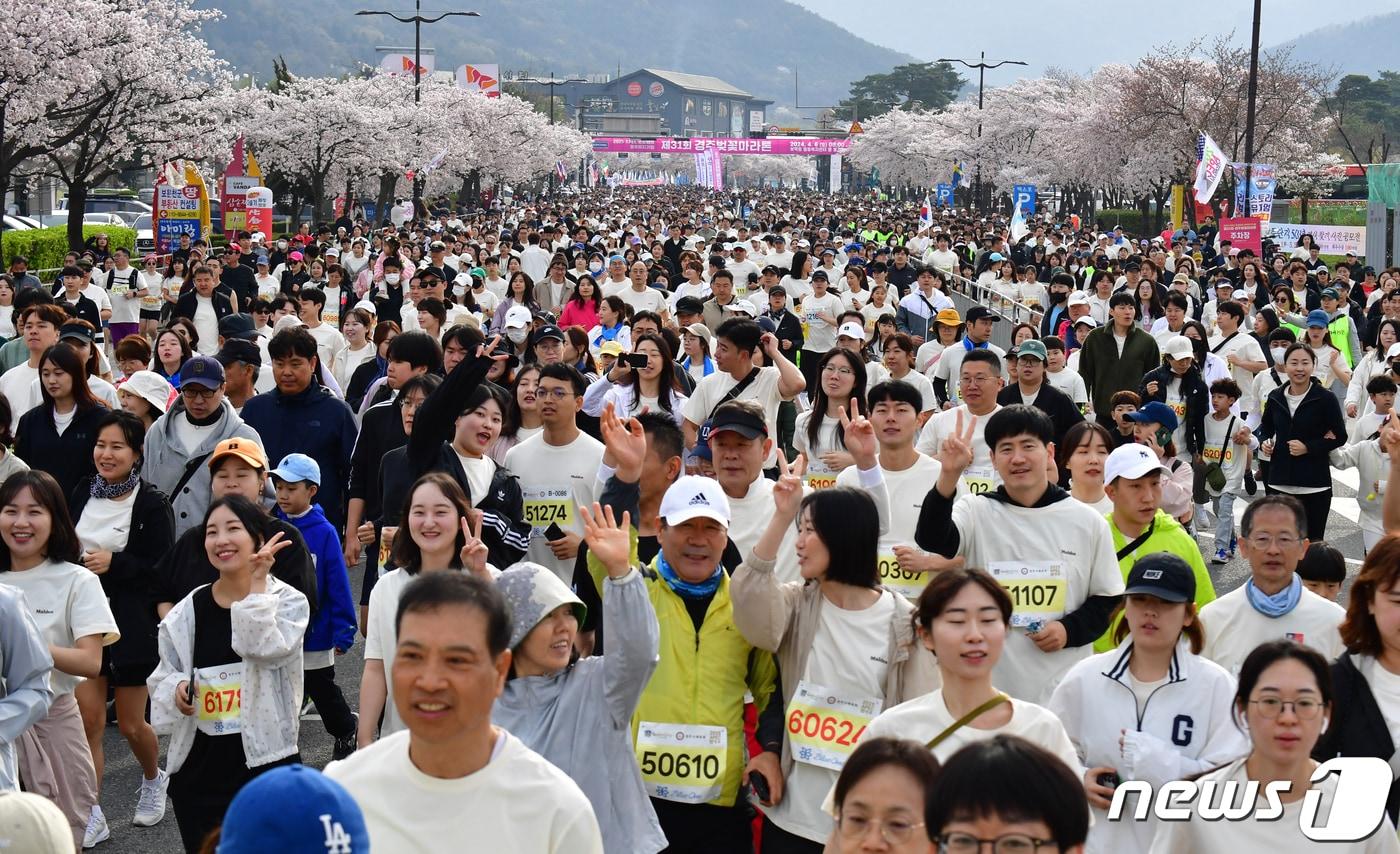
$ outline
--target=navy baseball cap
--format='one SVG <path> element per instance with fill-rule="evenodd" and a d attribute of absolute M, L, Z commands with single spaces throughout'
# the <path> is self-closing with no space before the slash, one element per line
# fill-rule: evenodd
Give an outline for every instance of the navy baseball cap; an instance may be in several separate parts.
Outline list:
<path fill-rule="evenodd" d="M 252 340 L 257 336 L 253 319 L 250 315 L 242 314 L 230 314 L 218 320 L 218 334 L 226 339 L 235 339 Z"/>
<path fill-rule="evenodd" d="M 1157 401 L 1153 401 L 1146 404 L 1136 411 L 1125 415 L 1130 420 L 1141 423 L 1156 423 L 1167 429 L 1175 431 L 1179 425 L 1179 421 L 1174 411 L 1167 404 Z"/>
<path fill-rule="evenodd" d="M 225 376 L 223 366 L 213 357 L 201 354 L 192 356 L 180 368 L 181 387 L 190 382 L 211 389 L 217 388 L 225 382 Z"/>

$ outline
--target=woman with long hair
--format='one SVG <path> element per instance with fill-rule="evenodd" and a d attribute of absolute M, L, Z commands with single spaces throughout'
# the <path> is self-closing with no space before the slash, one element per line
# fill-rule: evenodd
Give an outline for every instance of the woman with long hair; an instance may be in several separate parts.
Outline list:
<path fill-rule="evenodd" d="M 46 717 L 34 724 L 17 739 L 18 769 L 27 789 L 51 800 L 62 809 L 72 831 L 76 849 L 81 849 L 97 803 L 97 778 L 75 691 L 82 681 L 100 675 L 104 648 L 118 640 L 119 631 L 98 576 L 80 564 L 82 548 L 58 482 L 40 470 L 13 473 L 0 487 L 0 582 L 23 592 L 33 620 L 49 647 L 54 667 L 48 683 L 54 695 Z"/>
<path fill-rule="evenodd" d="M 860 312 L 870 299 L 870 293 L 867 287 L 867 274 L 862 266 L 848 266 L 843 273 L 847 288 L 840 295 L 847 310 Z"/>
<path fill-rule="evenodd" d="M 94 397 L 86 381 L 85 368 L 77 351 L 66 343 L 59 343 L 49 348 L 40 358 L 39 367 L 42 401 L 20 417 L 17 428 L 15 452 L 32 468 L 52 474 L 64 495 L 71 495 L 81 479 L 94 474 L 93 451 L 97 436 L 97 424 L 109 409 Z"/>
<path fill-rule="evenodd" d="M 826 849 L 833 854 L 859 854 L 873 850 L 899 854 L 927 854 L 929 847 L 923 817 L 927 794 L 938 775 L 939 763 L 922 743 L 903 738 L 864 738 L 844 766 L 832 792 L 836 827 Z"/>
<path fill-rule="evenodd" d="M 833 487 L 838 473 L 854 461 L 845 444 L 845 432 L 842 424 L 843 416 L 852 405 L 852 400 L 864 401 L 866 397 L 867 370 L 859 357 L 842 348 L 835 348 L 824 354 L 818 363 L 817 373 L 819 380 L 811 391 L 811 408 L 796 416 L 793 446 L 807 461 L 804 482 L 813 489 Z"/>
<path fill-rule="evenodd" d="M 789 463 L 779 453 L 780 479 L 773 489 L 773 513 L 767 527 L 733 577 L 734 624 L 752 645 L 775 653 L 781 670 L 785 727 L 780 755 L 783 798 L 766 812 L 762 831 L 765 850 L 819 852 L 835 826 L 821 805 L 853 749 L 854 736 L 885 708 L 927 694 L 937 683 L 934 660 L 915 638 L 912 620 L 914 606 L 904 597 L 880 585 L 878 563 L 879 516 L 874 500 L 863 490 L 840 486 L 803 495 L 803 457 Z M 780 547 L 793 524 L 797 525 L 795 548 L 802 578 L 783 584 L 773 572 Z M 875 456 L 874 428 L 865 418 L 854 416 L 845 428 L 847 445 L 860 450 L 861 459 Z M 835 711 L 844 722 L 838 731 L 823 731 L 822 722 Z"/>
<path fill-rule="evenodd" d="M 172 387 L 178 388 L 180 381 L 180 369 L 192 355 L 193 351 L 189 341 L 172 326 L 166 326 L 157 332 L 151 369 L 171 383 Z"/>
<path fill-rule="evenodd" d="M 1223 379 L 1233 379 L 1229 364 L 1219 355 L 1209 351 L 1208 335 L 1203 324 L 1195 320 L 1188 320 L 1183 327 L 1181 334 L 1192 342 L 1194 361 L 1201 374 L 1203 381 L 1208 389 L 1215 381 Z"/>
<path fill-rule="evenodd" d="M 1058 468 L 1070 473 L 1070 493 L 1075 499 L 1094 508 L 1103 515 L 1113 511 L 1113 501 L 1106 496 L 1104 488 L 1104 467 L 1108 456 L 1115 447 L 1114 439 L 1107 429 L 1094 420 L 1086 420 L 1073 425 L 1067 432 L 1057 448 Z"/>
<path fill-rule="evenodd" d="M 504 465 L 505 455 L 514 446 L 540 433 L 543 428 L 537 396 L 540 374 L 540 366 L 533 364 L 522 367 L 516 374 L 513 385 L 510 389 L 510 399 L 499 436 L 487 452 L 499 464 Z"/>
<path fill-rule="evenodd" d="M 332 374 L 341 388 L 348 388 L 356 370 L 362 365 L 374 359 L 377 353 L 376 347 L 369 339 L 375 325 L 374 316 L 365 308 L 352 308 L 345 315 L 341 329 L 347 346 L 337 351 L 333 359 Z"/>
<path fill-rule="evenodd" d="M 140 477 L 145 427 L 140 418 L 124 411 L 108 412 L 98 421 L 94 457 L 97 474 L 82 481 L 70 499 L 77 535 L 82 546 L 81 563 L 99 579 L 121 634 L 114 644 L 104 648 L 100 674 L 81 683 L 75 692 L 93 759 L 100 794 L 105 761 L 103 746 L 109 685 L 114 693 L 117 723 L 143 773 L 133 822 L 139 826 L 153 826 L 164 816 L 168 775 L 159 769 L 157 737 L 144 717 L 148 696 L 146 680 L 158 664 L 157 621 L 146 577 L 149 571 L 173 545 L 175 537 L 173 512 L 168 498 Z M 104 829 L 107 823 L 99 806 L 95 806 L 89 825 Z"/>
<path fill-rule="evenodd" d="M 1217 852 L 1290 852 L 1316 849 L 1319 845 L 1302 834 L 1303 821 L 1331 814 L 1338 784 L 1335 774 L 1313 783 L 1312 778 L 1318 764 L 1311 756 L 1335 712 L 1333 680 L 1325 657 L 1310 646 L 1286 638 L 1258 645 L 1242 663 L 1233 700 L 1234 721 L 1250 738 L 1248 754 L 1197 779 L 1200 786 L 1257 786 L 1257 792 L 1270 792 L 1269 802 L 1280 804 L 1282 813 L 1273 820 L 1205 821 L 1197 810 L 1188 810 L 1185 820 L 1161 822 L 1153 840 L 1150 854 L 1171 854 L 1184 851 Z M 1353 842 L 1328 841 L 1326 849 L 1344 854 L 1400 851 L 1394 826 L 1387 815 L 1368 838 Z"/>
<path fill-rule="evenodd" d="M 228 495 L 214 500 L 204 518 L 204 549 L 219 577 L 211 584 L 200 585 L 173 607 L 159 626 L 159 665 L 146 681 L 151 697 L 151 721 L 157 733 L 170 735 L 166 766 L 172 782 L 170 791 L 185 851 L 196 852 L 209 832 L 220 825 L 230 802 L 244 784 L 270 768 L 301 763 L 297 740 L 303 688 L 303 637 L 311 617 L 307 596 L 270 574 L 277 552 L 294 544 L 280 530 L 268 536 L 270 521 L 266 511 L 241 495 Z"/>
<path fill-rule="evenodd" d="M 374 350 L 374 356 L 360 364 L 352 371 L 349 384 L 346 388 L 345 399 L 352 409 L 358 412 L 369 389 L 375 382 L 387 374 L 388 362 L 387 358 L 390 341 L 400 333 L 399 324 L 391 319 L 374 323 L 372 335 Z"/>
<path fill-rule="evenodd" d="M 715 366 L 711 351 L 711 331 L 701 323 L 688 325 L 683 331 L 682 346 L 684 357 L 679 363 L 681 368 L 697 382 L 715 371 Z"/>
<path fill-rule="evenodd" d="M 1154 789 L 1174 780 L 1184 779 L 1234 760 L 1248 752 L 1248 740 L 1234 727 L 1231 712 L 1234 681 L 1226 669 L 1200 656 L 1205 631 L 1197 615 L 1195 571 L 1180 556 L 1162 551 L 1137 560 L 1128 572 L 1122 618 L 1113 635 L 1118 648 L 1080 661 L 1066 674 L 1049 701 L 1049 708 L 1063 723 L 1085 768 L 1084 787 L 1096 815 L 1086 851 L 1093 852 L 1147 851 L 1156 828 L 1156 822 L 1109 821 L 1105 812 L 1113 798 L 1113 789 L 1123 781 L 1146 780 Z M 1192 722 L 1188 728 L 1180 725 L 1184 715 Z"/>
<path fill-rule="evenodd" d="M 578 280 L 558 318 L 558 325 L 563 328 L 577 325 L 586 331 L 598 324 L 598 314 L 601 301 L 601 294 L 593 277 L 584 273 Z"/>
<path fill-rule="evenodd" d="M 490 579 L 486 549 L 480 538 L 480 520 L 455 478 L 445 472 L 437 471 L 423 475 L 410 487 L 399 510 L 398 525 L 384 527 L 382 549 L 390 554 L 394 568 L 376 581 L 370 597 L 360 694 L 360 707 L 357 739 L 359 748 L 405 728 L 390 691 L 396 635 L 395 615 L 402 589 L 420 573 L 467 569 Z"/>
<path fill-rule="evenodd" d="M 492 330 L 503 330 L 505 326 L 506 313 L 513 307 L 520 305 L 528 309 L 533 314 L 541 309 L 533 297 L 534 281 L 530 276 L 522 271 L 517 270 L 509 274 L 506 297 L 500 301 L 490 325 Z"/>
<path fill-rule="evenodd" d="M 563 358 L 565 362 L 572 365 L 586 377 L 596 377 L 598 373 L 598 368 L 591 352 L 587 333 L 585 327 L 578 325 L 571 325 L 560 328 L 565 338 L 563 350 L 564 354 Z"/>
<path fill-rule="evenodd" d="M 186 259 L 176 254 L 171 254 L 166 268 L 163 273 L 160 287 L 161 301 L 161 324 L 167 323 L 170 319 L 186 282 L 188 271 L 188 267 Z"/>
<path fill-rule="evenodd" d="M 619 358 L 610 370 L 591 383 L 584 396 L 583 412 L 597 418 L 610 403 L 621 418 L 632 417 L 644 411 L 664 412 L 680 425 L 683 420 L 682 409 L 687 399 L 674 366 L 670 347 L 663 336 L 645 333 L 633 342 L 632 356 L 646 356 L 646 365 L 634 368 L 627 360 Z"/>
<path fill-rule="evenodd" d="M 1150 331 L 1154 323 L 1165 316 L 1165 310 L 1156 285 L 1145 278 L 1139 281 L 1135 295 L 1135 310 L 1136 318 L 1142 328 L 1146 331 Z"/>

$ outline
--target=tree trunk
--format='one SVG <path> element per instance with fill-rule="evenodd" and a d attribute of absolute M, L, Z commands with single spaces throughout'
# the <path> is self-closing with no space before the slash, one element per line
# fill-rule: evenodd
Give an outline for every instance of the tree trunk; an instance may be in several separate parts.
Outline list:
<path fill-rule="evenodd" d="M 311 175 L 311 187 L 313 211 L 313 224 L 326 221 L 325 174 L 317 172 Z"/>
<path fill-rule="evenodd" d="M 81 252 L 84 244 L 83 229 L 83 221 L 85 210 L 85 205 L 89 189 L 85 181 L 79 180 L 69 184 L 68 205 L 69 214 L 67 225 L 67 237 L 70 251 Z"/>
<path fill-rule="evenodd" d="M 1308 220 L 1308 204 L 1309 200 L 1307 196 L 1300 197 L 1301 207 L 1301 216 L 1300 214 L 1301 224 L 1307 224 Z"/>
<path fill-rule="evenodd" d="M 388 220 L 389 206 L 393 199 L 393 193 L 399 174 L 395 171 L 385 171 L 380 174 L 378 191 L 376 199 L 376 218 L 381 222 Z"/>
<path fill-rule="evenodd" d="M 291 214 L 288 228 L 288 232 L 294 233 L 299 229 L 302 205 L 302 197 L 298 189 L 296 189 L 297 185 L 293 184 L 290 190 L 290 194 Z"/>

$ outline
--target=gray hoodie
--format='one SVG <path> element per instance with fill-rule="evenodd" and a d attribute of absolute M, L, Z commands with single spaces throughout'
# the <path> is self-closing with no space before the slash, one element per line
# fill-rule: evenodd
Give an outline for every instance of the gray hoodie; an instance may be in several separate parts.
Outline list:
<path fill-rule="evenodd" d="M 581 659 L 557 674 L 510 679 L 493 707 L 492 722 L 508 731 L 573 779 L 592 803 L 608 854 L 653 854 L 668 846 L 642 782 L 631 739 L 631 719 L 659 659 L 659 627 L 646 585 L 636 569 L 619 580 L 607 579 L 603 596 L 603 621 L 608 628 L 608 654 Z"/>
<path fill-rule="evenodd" d="M 175 427 L 175 419 L 186 417 L 183 399 L 177 398 L 170 410 L 153 424 L 147 433 L 144 445 L 143 478 L 171 499 L 175 520 L 175 532 L 177 538 L 187 530 L 200 524 L 211 500 L 211 474 L 205 464 L 208 456 L 219 442 L 234 437 L 250 439 L 262 445 L 262 441 L 256 430 L 244 422 L 226 398 L 221 403 L 222 414 L 215 428 L 193 452 L 184 448 Z M 195 469 L 192 475 L 186 480 L 185 472 L 191 465 Z M 187 481 L 176 495 L 174 489 L 182 480 Z"/>

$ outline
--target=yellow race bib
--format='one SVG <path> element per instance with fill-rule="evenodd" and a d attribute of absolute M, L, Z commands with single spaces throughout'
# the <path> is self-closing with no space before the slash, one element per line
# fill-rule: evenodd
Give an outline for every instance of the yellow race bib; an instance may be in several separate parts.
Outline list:
<path fill-rule="evenodd" d="M 963 471 L 962 479 L 970 494 L 983 494 L 995 491 L 997 484 L 997 475 L 993 466 L 989 464 L 983 465 L 971 465 Z"/>
<path fill-rule="evenodd" d="M 1062 564 L 1057 561 L 1000 561 L 990 563 L 988 570 L 1009 595 L 1013 604 L 1012 627 L 1035 630 L 1064 616 L 1067 590 Z"/>
<path fill-rule="evenodd" d="M 635 750 L 644 783 L 650 796 L 682 803 L 699 804 L 714 800 L 720 795 L 727 766 L 727 730 L 719 726 L 670 724 L 642 721 L 638 728 Z"/>
<path fill-rule="evenodd" d="M 835 771 L 841 770 L 869 723 L 881 711 L 882 701 L 878 699 L 846 696 L 805 681 L 800 682 L 787 709 L 786 723 L 792 755 L 797 761 Z"/>
<path fill-rule="evenodd" d="M 215 736 L 241 733 L 241 696 L 242 662 L 201 668 L 195 670 L 197 730 Z"/>
<path fill-rule="evenodd" d="M 837 473 L 819 459 L 809 460 L 804 479 L 807 486 L 814 490 L 828 489 L 835 486 L 837 478 Z"/>
<path fill-rule="evenodd" d="M 525 520 L 530 523 L 534 534 L 540 534 L 552 524 L 557 524 L 562 528 L 570 528 L 574 521 L 574 503 L 572 487 L 567 486 L 529 489 L 524 491 L 524 506 Z"/>
<path fill-rule="evenodd" d="M 927 579 L 923 573 L 901 569 L 897 558 L 892 554 L 881 553 L 878 557 L 879 580 L 882 585 L 901 594 L 910 599 L 917 599 L 926 585 Z"/>

